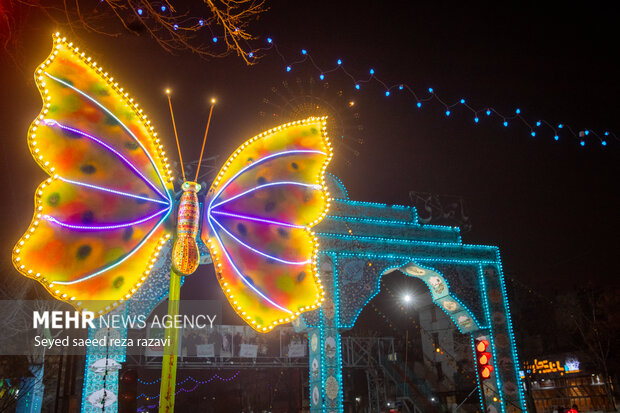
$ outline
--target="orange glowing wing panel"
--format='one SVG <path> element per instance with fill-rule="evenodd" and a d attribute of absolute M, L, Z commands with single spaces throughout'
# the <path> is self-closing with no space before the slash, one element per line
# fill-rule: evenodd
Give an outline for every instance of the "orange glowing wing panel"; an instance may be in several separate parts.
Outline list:
<path fill-rule="evenodd" d="M 43 99 L 43 110 L 29 128 L 28 143 L 35 160 L 51 176 L 36 189 L 34 217 L 30 226 L 14 248 L 13 263 L 21 273 L 39 281 L 58 299 L 66 300 L 76 307 L 100 314 L 108 311 L 133 294 L 147 277 L 162 245 L 171 235 L 168 220 L 173 206 L 171 176 L 158 139 L 145 115 L 123 88 L 98 65 L 76 47 L 56 34 L 52 54 L 36 69 L 35 80 Z"/>
<path fill-rule="evenodd" d="M 202 230 L 202 238 L 210 249 L 219 282 L 230 303 L 240 316 L 257 331 L 265 332 L 280 324 L 290 322 L 303 312 L 317 308 L 321 303 L 323 294 L 316 267 L 317 242 L 311 228 L 325 216 L 329 203 L 324 180 L 324 171 L 332 155 L 330 143 L 325 135 L 325 118 L 310 118 L 303 121 L 294 122 L 268 131 L 251 139 L 238 148 L 221 169 L 206 198 Z"/>

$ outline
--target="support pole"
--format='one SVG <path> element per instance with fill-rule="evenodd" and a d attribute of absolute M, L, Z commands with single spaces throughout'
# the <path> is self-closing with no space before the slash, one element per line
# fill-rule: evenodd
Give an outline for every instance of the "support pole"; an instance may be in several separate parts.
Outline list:
<path fill-rule="evenodd" d="M 170 323 L 170 327 L 166 327 L 165 332 L 166 345 L 164 349 L 159 402 L 159 413 L 174 413 L 177 361 L 179 333 L 178 328 L 175 328 L 174 323 Z M 181 276 L 171 269 L 168 308 L 168 315 L 174 319 L 179 313 L 180 294 L 181 282 Z"/>

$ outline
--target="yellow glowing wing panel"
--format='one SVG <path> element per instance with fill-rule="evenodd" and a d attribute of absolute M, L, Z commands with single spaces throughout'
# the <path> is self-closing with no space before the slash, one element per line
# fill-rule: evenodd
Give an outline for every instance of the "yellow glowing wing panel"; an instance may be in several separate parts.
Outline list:
<path fill-rule="evenodd" d="M 279 127 L 252 138 L 235 151 L 218 175 L 207 196 L 203 218 L 202 237 L 210 250 L 220 284 L 230 303 L 240 316 L 258 332 L 270 331 L 276 325 L 289 322 L 304 312 L 318 307 L 323 295 L 316 267 L 317 240 L 310 229 L 324 217 L 329 205 L 324 178 L 324 171 L 331 157 L 331 148 L 325 133 L 325 118 L 311 118 Z"/>
<path fill-rule="evenodd" d="M 172 209 L 171 178 L 159 141 L 142 111 L 112 77 L 74 45 L 56 34 L 52 53 L 36 70 L 35 79 L 43 100 L 43 109 L 31 126 L 28 135 L 29 147 L 36 161 L 50 176 L 35 192 L 35 215 L 30 226 L 14 248 L 13 263 L 21 273 L 42 283 L 56 298 L 69 301 L 74 306 L 101 314 L 108 311 L 135 292 L 146 278 L 162 244 L 171 235 L 166 223 Z"/>

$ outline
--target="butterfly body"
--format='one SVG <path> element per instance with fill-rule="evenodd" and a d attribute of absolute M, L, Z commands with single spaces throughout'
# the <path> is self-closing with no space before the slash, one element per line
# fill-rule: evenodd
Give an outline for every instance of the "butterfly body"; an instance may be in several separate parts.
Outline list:
<path fill-rule="evenodd" d="M 177 222 L 177 236 L 174 243 L 173 250 L 173 262 L 174 268 L 180 275 L 190 275 L 195 272 L 199 264 L 199 252 L 196 239 L 198 235 L 200 207 L 198 202 L 197 193 L 201 188 L 201 184 L 185 181 L 182 186 L 183 191 L 179 204 Z"/>

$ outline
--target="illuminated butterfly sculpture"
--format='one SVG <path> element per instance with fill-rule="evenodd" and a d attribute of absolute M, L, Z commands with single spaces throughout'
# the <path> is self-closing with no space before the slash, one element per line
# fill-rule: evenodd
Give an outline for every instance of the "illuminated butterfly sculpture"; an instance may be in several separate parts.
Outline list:
<path fill-rule="evenodd" d="M 128 299 L 144 284 L 159 260 L 166 259 L 170 249 L 164 247 L 173 236 L 172 262 L 177 274 L 188 275 L 197 270 L 199 255 L 195 240 L 200 239 L 209 249 L 220 285 L 236 312 L 257 331 L 265 332 L 319 306 L 323 296 L 316 261 L 318 243 L 311 229 L 325 216 L 329 203 L 323 174 L 332 154 L 323 118 L 312 118 L 283 125 L 255 136 L 240 146 L 226 161 L 207 194 L 202 210 L 198 201 L 199 183 L 184 181 L 180 201 L 175 199 L 167 156 L 148 118 L 125 90 L 93 60 L 57 33 L 52 53 L 35 71 L 36 82 L 43 99 L 43 109 L 29 129 L 28 144 L 35 159 L 50 176 L 36 190 L 34 220 L 13 250 L 13 263 L 23 275 L 37 280 L 56 298 L 67 301 L 77 308 L 104 314 Z"/>

